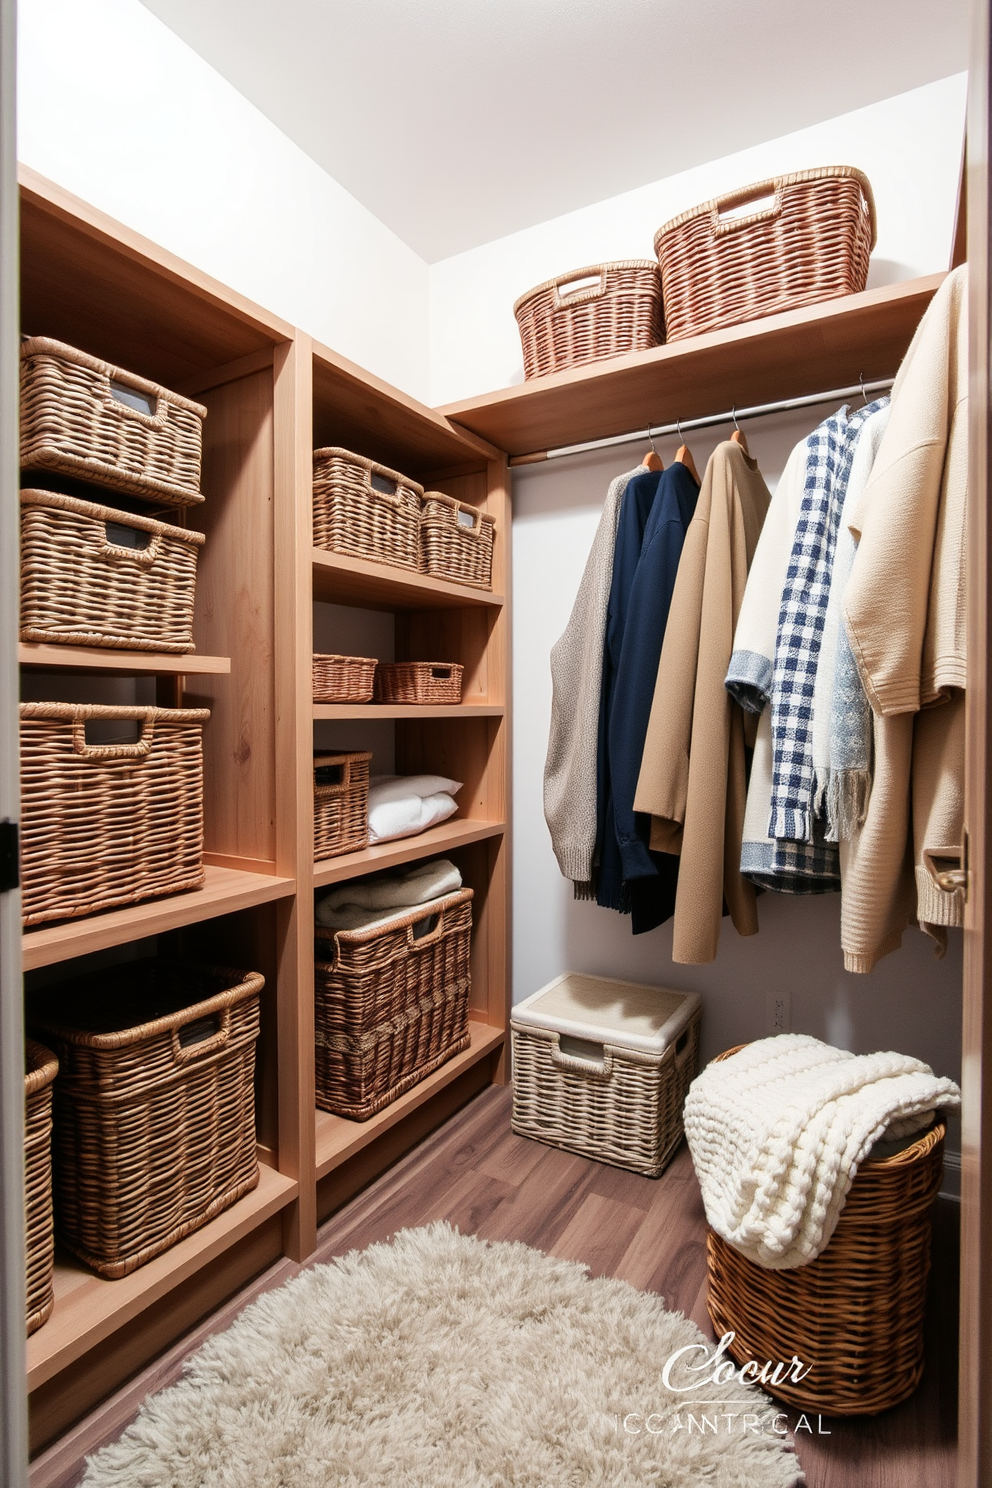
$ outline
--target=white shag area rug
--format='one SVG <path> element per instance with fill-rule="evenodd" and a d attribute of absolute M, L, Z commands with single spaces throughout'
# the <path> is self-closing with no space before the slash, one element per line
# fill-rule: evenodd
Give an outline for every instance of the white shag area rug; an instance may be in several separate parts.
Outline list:
<path fill-rule="evenodd" d="M 520 1243 L 486 1243 L 439 1222 L 306 1271 L 283 1287 L 264 1295 L 188 1360 L 182 1381 L 150 1398 L 121 1438 L 89 1459 L 83 1488 L 434 1488 L 743 1488 L 790 1488 L 802 1479 L 796 1457 L 781 1434 L 784 1418 L 755 1386 L 735 1380 L 678 1396 L 665 1389 L 661 1373 L 673 1352 L 705 1341 L 693 1322 L 664 1310 L 661 1299 L 615 1279 L 590 1279 L 584 1266 L 551 1257 Z"/>

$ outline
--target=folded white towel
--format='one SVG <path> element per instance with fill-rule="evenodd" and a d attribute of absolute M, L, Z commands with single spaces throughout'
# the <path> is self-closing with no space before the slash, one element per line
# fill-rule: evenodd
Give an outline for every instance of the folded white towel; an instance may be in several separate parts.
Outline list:
<path fill-rule="evenodd" d="M 896 1139 L 929 1126 L 936 1108 L 954 1110 L 960 1106 L 960 1092 L 952 1080 L 937 1077 L 922 1061 L 888 1051 L 858 1057 L 804 1035 L 783 1035 L 750 1044 L 728 1060 L 710 1064 L 691 1085 L 684 1110 L 685 1129 L 709 1224 L 749 1260 L 771 1269 L 789 1269 L 808 1263 L 823 1250 L 831 1238 L 859 1165 L 879 1138 Z"/>
<path fill-rule="evenodd" d="M 447 859 L 431 859 L 400 870 L 350 881 L 330 889 L 316 901 L 315 917 L 318 924 L 333 930 L 358 928 L 386 916 L 405 913 L 411 908 L 461 888 L 462 878 L 457 867 Z"/>
<path fill-rule="evenodd" d="M 368 814 L 370 844 L 419 833 L 454 814 L 458 807 L 453 797 L 461 788 L 461 782 L 434 775 L 405 776 L 375 776 L 370 782 Z"/>

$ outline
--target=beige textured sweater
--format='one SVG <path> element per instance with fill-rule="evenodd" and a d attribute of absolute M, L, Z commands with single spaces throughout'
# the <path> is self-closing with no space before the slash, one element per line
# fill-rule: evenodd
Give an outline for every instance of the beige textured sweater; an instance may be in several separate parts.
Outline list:
<path fill-rule="evenodd" d="M 724 687 L 747 575 L 771 496 L 756 465 L 735 442 L 720 443 L 708 462 L 694 516 L 686 535 L 663 644 L 634 808 L 652 815 L 651 848 L 681 855 L 674 921 L 673 960 L 680 963 L 710 962 L 716 957 L 724 899 L 738 933 L 749 935 L 758 932 L 754 887 L 739 873 L 746 791 L 744 713 Z"/>

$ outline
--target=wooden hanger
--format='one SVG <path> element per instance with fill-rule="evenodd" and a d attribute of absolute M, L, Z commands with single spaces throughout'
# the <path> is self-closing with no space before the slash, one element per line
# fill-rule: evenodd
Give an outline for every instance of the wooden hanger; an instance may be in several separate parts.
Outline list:
<path fill-rule="evenodd" d="M 731 413 L 734 420 L 735 428 L 731 436 L 731 440 L 740 446 L 746 456 L 750 457 L 746 437 L 737 424 L 735 406 Z"/>
<path fill-rule="evenodd" d="M 664 467 L 663 462 L 655 446 L 653 438 L 649 430 L 647 436 L 650 442 L 650 449 L 643 457 L 641 463 L 648 471 L 657 472 L 663 471 Z"/>
<path fill-rule="evenodd" d="M 685 467 L 698 486 L 702 484 L 692 455 L 686 443 L 682 442 L 675 456 L 675 462 Z M 676 423 L 680 441 L 682 438 L 680 422 L 677 418 Z"/>

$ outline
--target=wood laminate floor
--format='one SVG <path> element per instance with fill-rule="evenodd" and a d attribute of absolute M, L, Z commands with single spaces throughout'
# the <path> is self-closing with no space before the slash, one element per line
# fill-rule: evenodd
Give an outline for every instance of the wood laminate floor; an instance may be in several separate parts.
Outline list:
<path fill-rule="evenodd" d="M 490 1087 L 321 1227 L 315 1262 L 388 1238 L 398 1229 L 445 1218 L 465 1232 L 494 1240 L 519 1240 L 560 1257 L 585 1262 L 594 1275 L 612 1275 L 663 1295 L 669 1308 L 685 1312 L 711 1337 L 705 1306 L 704 1216 L 691 1162 L 684 1145 L 662 1178 L 653 1180 L 566 1154 L 510 1133 L 510 1091 Z M 955 1483 L 957 1238 L 956 1205 L 939 1203 L 928 1321 L 928 1363 L 922 1385 L 910 1401 L 874 1419 L 822 1422 L 824 1435 L 797 1434 L 797 1451 L 810 1488 L 952 1488 Z M 301 1267 L 281 1261 L 74 1428 L 32 1464 L 30 1488 L 74 1488 L 83 1474 L 85 1455 L 115 1438 L 134 1416 L 144 1396 L 178 1379 L 184 1358 L 211 1333 L 227 1327 L 248 1301 L 295 1275 Z"/>

